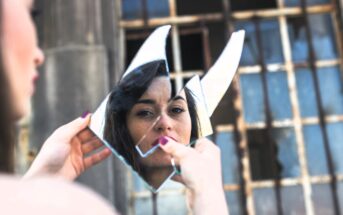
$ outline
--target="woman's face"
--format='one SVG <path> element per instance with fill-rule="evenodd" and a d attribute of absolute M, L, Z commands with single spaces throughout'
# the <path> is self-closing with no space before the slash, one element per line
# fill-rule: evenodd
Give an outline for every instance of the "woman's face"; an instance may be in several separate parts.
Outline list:
<path fill-rule="evenodd" d="M 30 11 L 33 5 L 33 0 L 2 0 L 3 21 L 2 28 L 1 43 L 5 70 L 10 86 L 12 109 L 15 115 L 13 117 L 17 119 L 28 113 L 30 109 L 30 99 L 34 92 L 34 81 L 37 79 L 38 75 L 36 68 L 43 63 L 44 59 L 43 53 L 38 47 L 34 25 L 30 15 Z"/>
<path fill-rule="evenodd" d="M 166 136 L 175 140 L 180 143 L 187 144 L 189 143 L 191 135 L 191 120 L 188 108 L 186 97 L 184 92 L 171 99 L 171 87 L 169 77 L 157 77 L 152 82 L 150 86 L 133 107 L 128 114 L 127 119 L 127 125 L 132 138 L 135 144 L 139 143 L 139 147 L 145 151 L 151 148 L 158 143 L 158 139 L 163 136 Z M 170 165 L 170 155 L 165 154 L 159 147 L 155 152 L 144 159 L 142 161 L 144 165 L 152 167 Z M 144 136 L 144 139 L 140 139 Z"/>

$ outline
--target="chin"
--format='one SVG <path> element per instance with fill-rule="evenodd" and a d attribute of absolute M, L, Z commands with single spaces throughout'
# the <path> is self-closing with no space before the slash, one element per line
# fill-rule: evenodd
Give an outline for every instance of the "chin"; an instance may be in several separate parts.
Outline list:
<path fill-rule="evenodd" d="M 20 120 L 25 117 L 28 116 L 31 111 L 31 106 L 29 100 L 28 102 L 24 102 L 26 103 L 16 105 L 16 108 L 14 108 L 15 111 L 13 113 L 13 119 L 16 121 Z"/>

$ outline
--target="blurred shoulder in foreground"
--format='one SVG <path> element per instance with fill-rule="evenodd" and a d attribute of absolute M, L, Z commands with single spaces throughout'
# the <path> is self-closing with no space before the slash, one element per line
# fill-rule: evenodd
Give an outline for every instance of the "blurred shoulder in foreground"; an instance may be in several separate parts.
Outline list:
<path fill-rule="evenodd" d="M 1 205 L 0 214 L 11 214 L 15 215 L 20 214 L 34 214 L 38 215 L 43 214 L 48 214 L 52 215 L 56 214 L 77 214 L 88 215 L 94 214 L 111 215 L 118 214 L 110 204 L 103 198 L 91 190 L 79 184 L 46 177 L 27 180 L 23 180 L 10 176 L 0 175 L 0 199 Z"/>

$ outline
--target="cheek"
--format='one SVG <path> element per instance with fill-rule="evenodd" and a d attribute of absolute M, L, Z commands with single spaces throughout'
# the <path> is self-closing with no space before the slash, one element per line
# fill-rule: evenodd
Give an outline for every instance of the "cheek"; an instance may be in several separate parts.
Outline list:
<path fill-rule="evenodd" d="M 128 127 L 129 133 L 130 134 L 132 139 L 134 142 L 134 144 L 138 143 L 139 140 L 146 134 L 147 130 L 146 128 L 150 126 L 146 124 L 148 123 L 143 122 L 139 120 L 136 120 L 128 119 L 127 123 Z"/>
<path fill-rule="evenodd" d="M 177 128 L 178 129 L 177 132 L 179 134 L 181 142 L 184 143 L 188 144 L 190 142 L 191 134 L 192 125 L 191 124 L 191 119 L 189 115 L 190 114 L 185 114 L 185 116 L 179 122 Z"/>

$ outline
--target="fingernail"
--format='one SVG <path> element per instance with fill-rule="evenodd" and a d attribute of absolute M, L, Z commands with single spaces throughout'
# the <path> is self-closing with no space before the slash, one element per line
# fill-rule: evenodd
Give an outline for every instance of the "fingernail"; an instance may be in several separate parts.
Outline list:
<path fill-rule="evenodd" d="M 81 116 L 81 118 L 85 118 L 89 113 L 89 111 L 85 111 Z"/>
<path fill-rule="evenodd" d="M 168 143 L 168 139 L 164 137 L 160 137 L 159 139 L 159 143 L 162 145 L 166 145 Z"/>

